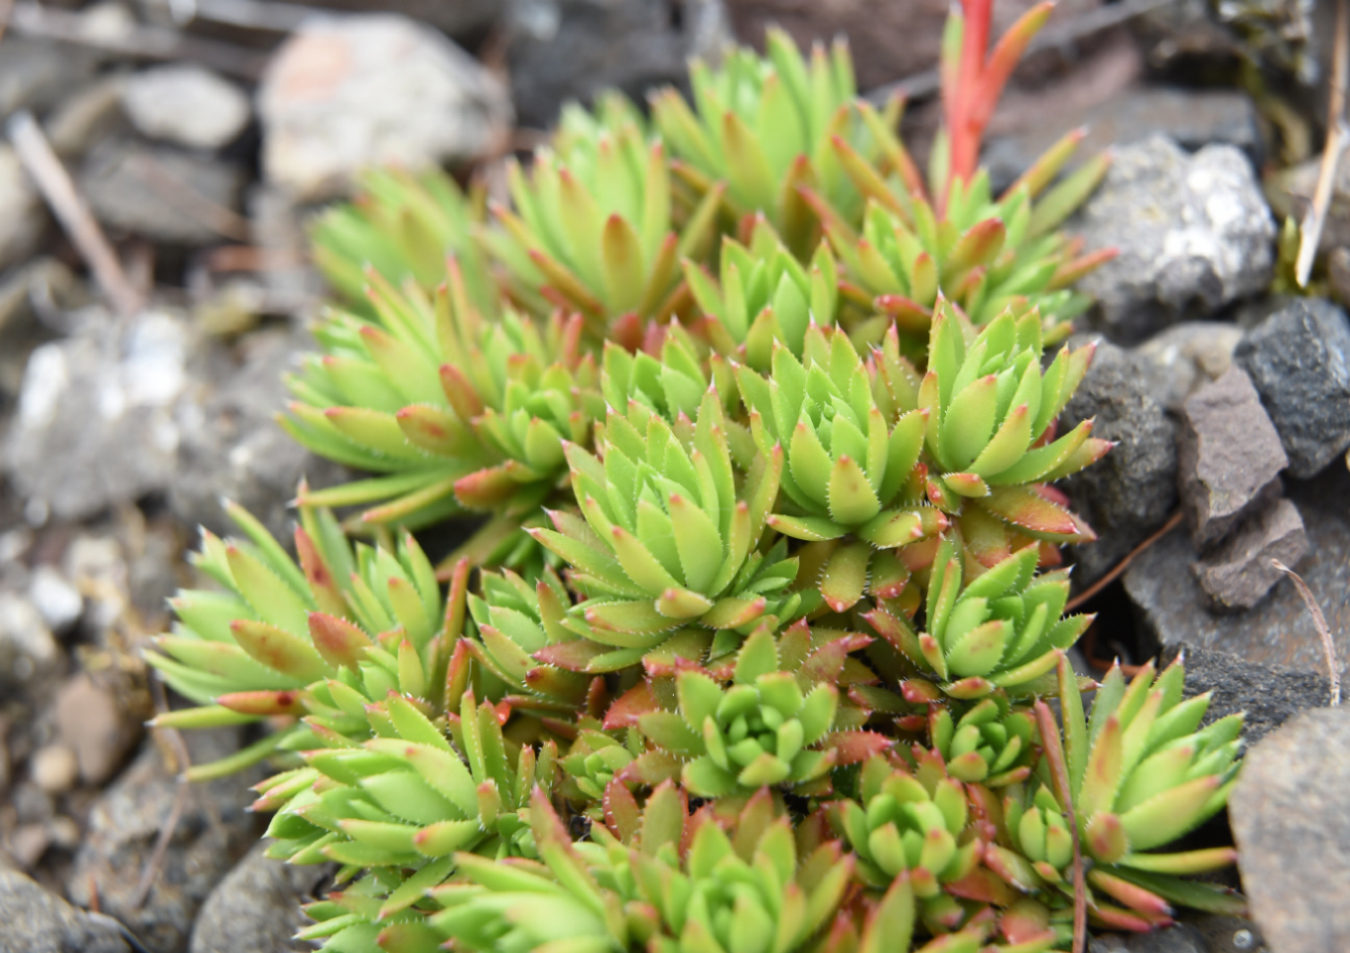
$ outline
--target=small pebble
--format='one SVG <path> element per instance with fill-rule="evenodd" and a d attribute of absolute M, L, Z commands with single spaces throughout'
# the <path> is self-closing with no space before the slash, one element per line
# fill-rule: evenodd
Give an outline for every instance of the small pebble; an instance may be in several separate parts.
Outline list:
<path fill-rule="evenodd" d="M 29 589 L 29 597 L 49 627 L 57 634 L 67 631 L 79 618 L 83 610 L 83 597 L 56 569 L 43 564 L 34 570 Z"/>
<path fill-rule="evenodd" d="M 52 795 L 64 793 L 73 787 L 79 774 L 79 766 L 75 753 L 68 747 L 62 744 L 52 744 L 39 749 L 31 759 L 30 768 L 34 783 L 43 791 Z"/>
<path fill-rule="evenodd" d="M 40 860 L 50 843 L 50 837 L 45 826 L 41 824 L 27 824 L 16 828 L 10 839 L 9 852 L 22 869 L 30 869 Z"/>

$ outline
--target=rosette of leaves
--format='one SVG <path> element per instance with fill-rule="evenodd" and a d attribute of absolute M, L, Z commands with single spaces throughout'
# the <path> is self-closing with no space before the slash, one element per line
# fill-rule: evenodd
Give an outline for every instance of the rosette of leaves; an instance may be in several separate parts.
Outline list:
<path fill-rule="evenodd" d="M 872 757 L 862 766 L 857 800 L 844 800 L 837 805 L 837 823 L 857 856 L 859 877 L 870 887 L 886 888 L 894 878 L 906 873 L 918 898 L 934 898 L 942 891 L 943 885 L 969 876 L 979 862 L 981 844 L 967 833 L 968 809 L 963 785 L 939 770 L 923 770 L 913 773 L 900 769 L 883 757 Z"/>
<path fill-rule="evenodd" d="M 1053 672 L 1063 651 L 1073 644 L 1092 621 L 1092 616 L 1077 615 L 1061 618 L 1070 590 L 1066 571 L 1036 575 L 1037 549 L 1025 548 L 973 579 L 967 578 L 954 544 L 946 538 L 939 544 L 932 566 L 921 633 L 907 619 L 876 608 L 864 616 L 874 629 L 924 672 L 938 681 L 941 692 L 958 699 L 982 698 L 1001 688 L 1012 695 L 1053 689 Z"/>
<path fill-rule="evenodd" d="M 464 264 L 465 291 L 476 306 L 492 313 L 497 306 L 497 294 L 473 235 L 481 215 L 448 174 L 438 169 L 417 173 L 392 168 L 367 170 L 360 176 L 358 196 L 352 202 L 336 204 L 317 217 L 309 231 L 315 262 L 332 286 L 358 308 L 366 305 L 371 270 L 398 287 L 410 280 L 428 294 L 444 281 L 446 258 L 453 255 Z"/>
<path fill-rule="evenodd" d="M 805 258 L 818 236 L 815 217 L 798 191 L 803 185 L 817 189 L 846 215 L 858 215 L 862 198 L 845 174 L 830 144 L 831 137 L 843 137 L 869 161 L 876 155 L 875 138 L 849 108 L 857 93 L 851 58 L 845 43 L 838 40 L 828 53 L 818 44 L 807 62 L 786 32 L 772 28 L 766 35 L 767 59 L 744 47 L 730 52 L 716 70 L 697 60 L 689 68 L 694 108 L 674 89 L 665 90 L 651 97 L 654 123 L 681 161 L 676 173 L 702 194 L 712 194 L 718 183 L 726 183 L 725 203 L 737 219 L 756 212 L 765 214 L 795 253 Z M 893 98 L 882 122 L 898 123 L 900 102 Z"/>
<path fill-rule="evenodd" d="M 1128 929 L 1148 929 L 1170 920 L 1173 903 L 1222 914 L 1242 910 L 1242 901 L 1223 888 L 1180 878 L 1233 864 L 1237 853 L 1231 848 L 1205 848 L 1175 852 L 1162 850 L 1224 808 L 1237 775 L 1243 715 L 1233 714 L 1200 728 L 1211 694 L 1183 698 L 1184 669 L 1179 659 L 1158 675 L 1151 663 L 1127 682 L 1118 664 L 1113 667 L 1096 691 L 1090 722 L 1084 715 L 1080 694 L 1065 664 L 1060 671 L 1060 699 L 1064 719 L 1063 760 L 1084 852 L 1093 863 L 1087 883 L 1101 897 L 1093 913 L 1103 923 Z M 1048 743 L 1058 748 L 1061 739 L 1057 733 Z"/>
<path fill-rule="evenodd" d="M 752 434 L 762 456 L 781 453 L 785 459 L 782 476 L 783 510 L 768 517 L 768 525 L 786 535 L 813 543 L 810 560 L 823 566 L 817 585 L 829 607 L 842 612 L 857 603 L 870 583 L 873 593 L 884 594 L 908 576 L 901 563 L 886 551 L 926 539 L 947 528 L 946 516 L 922 501 L 921 469 L 917 468 L 926 424 L 924 411 L 912 411 L 891 421 L 876 404 L 867 370 L 847 337 L 838 331 L 812 326 L 806 332 L 801 361 L 785 345 L 774 348 L 771 373 L 764 377 L 743 366 L 738 368 L 737 381 L 750 417 Z"/>
<path fill-rule="evenodd" d="M 577 800 L 588 802 L 598 809 L 606 798 L 609 787 L 642 752 L 632 750 L 640 736 L 628 732 L 629 745 L 619 741 L 611 733 L 582 727 L 563 761 L 563 793 Z"/>
<path fill-rule="evenodd" d="M 200 706 L 160 715 L 157 724 L 189 728 L 244 723 L 275 715 L 303 715 L 314 710 L 313 685 L 348 669 L 350 678 L 366 680 L 367 686 L 407 691 L 432 700 L 441 698 L 452 645 L 460 633 L 456 612 L 447 613 L 432 566 L 412 536 L 405 533 L 395 551 L 349 544 L 331 514 L 304 508 L 294 537 L 300 565 L 291 559 L 265 528 L 236 504 L 226 508 L 246 539 L 221 539 L 204 530 L 201 551 L 192 558 L 195 566 L 222 587 L 222 591 L 182 590 L 171 603 L 178 618 L 171 633 L 157 638 L 145 658 L 173 689 Z M 267 756 L 280 746 L 301 743 L 311 735 L 302 724 L 269 736 L 229 760 L 190 768 L 190 777 L 205 778 L 234 771 Z"/>
<path fill-rule="evenodd" d="M 540 661 L 538 656 L 551 647 L 573 642 L 581 638 L 564 625 L 564 615 L 571 601 L 559 577 L 549 568 L 532 583 L 507 569 L 499 573 L 483 572 L 480 578 L 481 595 L 468 595 L 468 609 L 477 630 L 477 637 L 464 640 L 465 649 L 478 665 L 478 681 L 486 697 L 504 701 L 514 709 L 554 717 L 570 718 L 585 705 L 593 678 Z"/>
<path fill-rule="evenodd" d="M 806 331 L 812 322 L 823 325 L 833 324 L 839 307 L 838 273 L 833 256 L 822 242 L 806 268 L 782 242 L 766 219 L 760 218 L 755 221 L 748 246 L 724 236 L 716 278 L 701 262 L 684 261 L 684 276 L 702 315 L 701 330 L 717 353 L 740 360 L 757 371 L 768 371 L 775 341 L 784 345 L 798 358 L 802 357 Z"/>
<path fill-rule="evenodd" d="M 1008 310 L 967 342 L 961 320 L 945 308 L 937 309 L 932 327 L 928 369 L 917 392 L 918 407 L 926 414 L 925 448 L 930 465 L 926 477 L 926 495 L 935 506 L 957 518 L 965 550 L 983 565 L 992 566 L 1019 545 L 1036 539 L 1056 543 L 1091 541 L 1096 536 L 1082 520 L 1056 501 L 1042 484 L 1076 472 L 1096 461 L 1111 448 L 1110 442 L 1091 437 L 1092 422 L 1087 420 L 1057 439 L 1050 440 L 1056 420 L 1082 380 L 1095 349 L 1092 345 L 1063 351 L 1042 371 L 1040 323 L 1033 311 L 1016 318 Z"/>
<path fill-rule="evenodd" d="M 933 706 L 929 719 L 929 737 L 932 747 L 944 760 L 947 773 L 957 780 L 998 788 L 1025 780 L 1029 776 L 1038 739 L 1034 720 L 1028 712 L 1011 709 L 1006 696 L 994 695 L 982 699 L 956 719 L 947 706 Z"/>
<path fill-rule="evenodd" d="M 401 293 L 374 275 L 369 297 L 379 318 L 373 321 L 336 311 L 315 334 L 324 353 L 310 356 L 288 384 L 296 398 L 282 424 L 301 443 L 320 455 L 358 469 L 383 475 L 304 495 L 301 502 L 332 507 L 377 504 L 361 515 L 366 524 L 400 523 L 418 527 L 467 510 L 487 510 L 519 519 L 547 498 L 565 472 L 562 441 L 587 439 L 595 413 L 603 411 L 595 360 L 581 349 L 581 318 L 556 314 L 543 324 L 509 311 L 489 322 L 468 299 L 462 271 L 452 262 L 448 282 L 429 297 L 410 287 Z"/>
<path fill-rule="evenodd" d="M 840 695 L 833 681 L 811 679 L 817 667 L 807 659 L 799 673 L 783 669 L 778 645 L 769 627 L 763 625 L 748 637 L 737 654 L 729 687 L 705 672 L 687 668 L 675 674 L 677 703 L 674 710 L 650 710 L 637 718 L 638 729 L 662 752 L 684 763 L 679 772 L 684 787 L 701 797 L 747 796 L 763 786 L 779 787 L 801 794 L 818 794 L 829 790 L 829 772 L 837 765 L 856 761 L 890 744 L 885 736 L 865 731 L 838 732 Z M 845 652 L 856 642 L 846 639 Z"/>
<path fill-rule="evenodd" d="M 483 233 L 491 256 L 505 267 L 506 295 L 536 315 L 544 316 L 557 306 L 583 315 L 591 335 L 599 339 L 618 333 L 631 347 L 640 341 L 645 319 L 671 316 L 682 302 L 680 258 L 705 256 L 715 236 L 720 188 L 713 188 L 678 224 L 664 144 L 647 141 L 637 123 L 625 120 L 613 129 L 597 124 L 591 136 L 574 127 L 553 146 L 537 150 L 528 176 L 514 163 L 507 172 L 513 207 L 493 209 L 500 227 Z"/>
<path fill-rule="evenodd" d="M 666 784 L 653 793 L 632 830 L 622 839 L 601 826 L 592 827 L 593 843 L 573 843 L 545 798 L 535 797 L 531 813 L 542 863 L 522 861 L 491 865 L 476 858 L 462 858 L 464 876 L 431 892 L 444 909 L 429 922 L 458 949 L 516 953 L 559 946 L 580 951 L 646 949 L 664 953 L 788 953 L 809 948 L 822 934 L 844 898 L 852 872 L 852 862 L 833 841 L 800 852 L 788 817 L 759 821 L 771 802 L 762 798 L 755 819 L 743 820 L 736 835 L 730 836 L 704 811 L 690 818 L 683 793 Z M 912 899 L 897 891 L 879 926 L 903 926 L 905 912 L 912 918 Z M 876 928 L 866 930 L 866 950 L 880 949 Z"/>
<path fill-rule="evenodd" d="M 300 939 L 326 941 L 325 947 L 338 951 L 390 949 L 428 937 L 426 892 L 451 876 L 462 851 L 493 860 L 535 853 L 526 804 L 534 790 L 546 795 L 553 787 L 555 756 L 553 744 L 515 749 L 502 734 L 497 711 L 464 694 L 457 721 L 431 720 L 417 700 L 396 693 L 379 702 L 340 681 L 331 679 L 315 692 L 331 709 L 311 719 L 342 726 L 319 738 L 327 744 L 302 752 L 303 766 L 280 774 L 260 785 L 259 809 L 277 809 L 268 830 L 268 856 L 298 864 L 335 861 L 342 865 L 339 881 L 370 870 L 372 882 L 348 899 L 346 890 L 306 909 L 316 924 L 301 931 Z"/>
<path fill-rule="evenodd" d="M 672 426 L 659 415 L 631 401 L 628 415 L 609 414 L 595 456 L 573 443 L 567 446 L 574 492 L 583 518 L 555 510 L 550 514 L 556 530 L 536 529 L 532 535 L 571 566 L 572 584 L 590 597 L 570 611 L 568 624 L 596 644 L 639 652 L 656 647 L 685 625 L 721 630 L 742 628 L 769 612 L 791 616 L 801 596 L 785 592 L 796 576 L 797 565 L 781 544 L 763 553 L 756 548 L 778 488 L 782 454 L 759 456 L 739 481 L 728 446 L 727 427 L 718 395 L 711 388 L 703 397 L 695 422 L 685 418 Z"/>

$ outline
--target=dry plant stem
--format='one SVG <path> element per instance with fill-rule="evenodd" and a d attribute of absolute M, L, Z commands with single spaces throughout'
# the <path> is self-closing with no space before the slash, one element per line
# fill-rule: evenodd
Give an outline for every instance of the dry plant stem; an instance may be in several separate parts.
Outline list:
<path fill-rule="evenodd" d="M 12 115 L 7 124 L 8 134 L 17 156 L 38 187 L 58 220 L 88 265 L 115 308 L 124 317 L 130 317 L 140 311 L 145 303 L 126 275 L 115 253 L 82 196 L 77 191 L 68 173 L 54 153 L 31 113 L 22 110 Z"/>
<path fill-rule="evenodd" d="M 157 734 L 168 743 L 177 761 L 178 785 L 170 814 L 161 828 L 153 852 L 142 871 L 136 890 L 131 899 L 131 909 L 138 909 L 144 904 L 162 865 L 164 856 L 185 808 L 190 791 L 190 785 L 186 778 L 186 772 L 190 764 L 190 756 L 184 740 L 179 732 L 172 728 L 157 729 Z M 167 697 L 163 685 L 158 678 L 151 677 L 150 684 L 157 714 L 168 711 Z"/>
<path fill-rule="evenodd" d="M 1312 268 L 1329 209 L 1337 169 L 1343 153 L 1350 144 L 1350 133 L 1345 114 L 1347 85 L 1350 80 L 1350 0 L 1338 0 L 1327 125 L 1328 132 L 1313 200 L 1300 226 L 1300 245 L 1296 263 L 1296 278 L 1300 287 L 1306 287 Z"/>
<path fill-rule="evenodd" d="M 195 61 L 227 74 L 253 81 L 261 76 L 266 61 L 265 56 L 235 45 L 184 35 L 175 30 L 132 23 L 112 31 L 98 27 L 83 14 L 50 7 L 28 0 L 14 3 L 9 25 L 15 32 L 145 59 Z"/>
<path fill-rule="evenodd" d="M 1066 605 L 1065 612 L 1071 612 L 1092 598 L 1121 575 L 1135 558 L 1155 544 L 1180 524 L 1183 518 L 1183 513 L 1179 510 L 1171 515 L 1161 528 L 1138 545 L 1106 574 L 1081 593 L 1071 599 Z"/>
<path fill-rule="evenodd" d="M 1053 739 L 1042 746 L 1059 799 L 1069 819 L 1073 848 L 1074 899 L 1075 901 L 1072 953 L 1083 953 L 1086 947 L 1087 896 L 1079 830 L 1063 751 L 1059 741 L 1059 728 L 1054 715 L 1047 703 L 1039 699 L 1035 703 L 1035 715 L 1038 729 L 1043 739 Z"/>
<path fill-rule="evenodd" d="M 1272 558 L 1271 563 L 1275 569 L 1289 576 L 1312 616 L 1315 627 L 1321 639 L 1328 667 L 1330 686 L 1330 705 L 1334 707 L 1339 706 L 1341 697 L 1339 668 L 1334 643 L 1328 625 L 1322 612 L 1305 582 L 1300 575 L 1277 559 Z"/>
<path fill-rule="evenodd" d="M 227 238 L 238 241 L 248 240 L 250 236 L 249 221 L 232 210 L 209 199 L 183 181 L 152 156 L 144 153 L 131 157 L 131 172 L 151 188 L 161 194 L 170 204 L 174 205 L 188 217 Z"/>

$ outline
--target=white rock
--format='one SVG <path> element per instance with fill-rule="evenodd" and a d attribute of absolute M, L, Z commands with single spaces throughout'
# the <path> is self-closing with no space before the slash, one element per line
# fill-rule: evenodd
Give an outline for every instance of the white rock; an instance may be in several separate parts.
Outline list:
<path fill-rule="evenodd" d="M 249 122 L 250 104 L 246 93 L 236 85 L 200 66 L 184 63 L 151 68 L 129 76 L 122 90 L 122 106 L 133 126 L 143 135 L 188 147 L 207 150 L 219 149 L 237 138 Z"/>
<path fill-rule="evenodd" d="M 511 119 L 510 101 L 498 81 L 444 35 L 395 13 L 310 18 L 275 54 L 259 90 L 258 107 L 263 127 L 263 163 L 265 178 L 305 202 L 341 194 L 349 189 L 356 174 L 370 165 L 396 163 L 413 168 L 476 156 L 486 151 Z"/>
<path fill-rule="evenodd" d="M 79 618 L 83 610 L 83 599 L 79 591 L 66 580 L 58 570 L 46 565 L 41 565 L 34 570 L 29 585 L 29 597 L 48 626 L 55 632 L 62 632 L 70 628 Z"/>

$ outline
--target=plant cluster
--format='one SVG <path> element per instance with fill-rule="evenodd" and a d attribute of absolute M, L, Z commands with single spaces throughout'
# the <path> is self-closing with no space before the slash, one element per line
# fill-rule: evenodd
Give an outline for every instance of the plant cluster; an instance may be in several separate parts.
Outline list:
<path fill-rule="evenodd" d="M 294 560 L 248 513 L 232 508 L 240 539 L 206 536 L 197 565 L 222 588 L 180 594 L 175 627 L 148 657 L 172 688 L 198 704 L 157 719 L 178 728 L 268 721 L 272 730 L 234 757 L 190 772 L 207 778 L 267 759 L 278 770 L 257 787 L 257 809 L 272 812 L 270 855 L 297 863 L 337 862 L 337 882 L 300 935 L 338 953 L 435 950 L 732 953 L 907 950 L 1036 953 L 1070 941 L 1079 871 L 1094 924 L 1145 931 L 1170 921 L 1175 904 L 1229 912 L 1240 899 L 1184 877 L 1232 862 L 1229 849 L 1164 850 L 1222 808 L 1235 771 L 1240 718 L 1201 725 L 1209 698 L 1183 699 L 1181 666 L 1093 683 L 1073 676 L 1064 654 L 1092 620 L 1069 614 L 1059 546 L 1094 538 L 1051 484 L 1107 452 L 1088 422 L 1058 426 L 1093 352 L 1057 347 L 1084 301 L 1069 286 L 1100 261 L 1054 230 L 1102 175 L 1102 159 L 1059 177 L 1076 143 L 1066 139 L 997 200 L 976 163 L 981 133 L 1014 62 L 1049 10 L 1035 7 L 988 53 L 989 0 L 970 0 L 950 18 L 943 51 L 945 121 L 925 181 L 895 133 L 900 103 L 878 110 L 856 98 L 846 49 L 801 54 L 783 35 L 770 34 L 767 57 L 737 50 L 719 67 L 693 66 L 691 101 L 671 89 L 653 97 L 650 119 L 617 95 L 569 113 L 528 169 L 509 168 L 510 205 L 488 206 L 442 176 L 372 173 L 365 196 L 318 221 L 315 256 L 343 297 L 318 332 L 320 349 L 291 380 L 290 433 L 315 452 L 374 475 L 326 490 L 300 489 Z M 486 518 L 466 544 L 436 565 L 412 532 L 473 512 Z M 1058 696 L 1062 727 L 1041 699 Z M 1080 692 L 1097 688 L 1088 720 Z"/>

